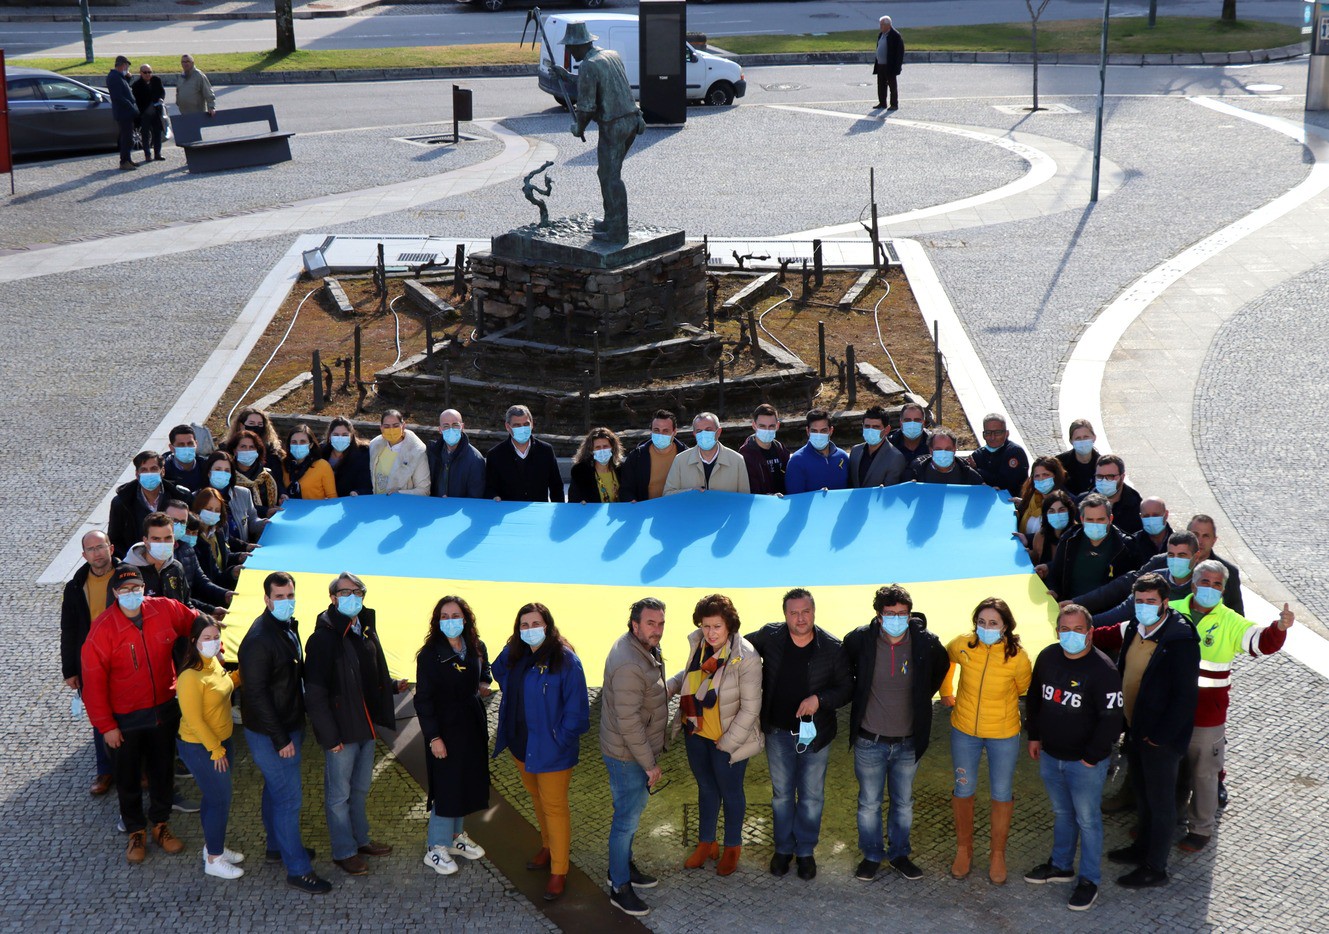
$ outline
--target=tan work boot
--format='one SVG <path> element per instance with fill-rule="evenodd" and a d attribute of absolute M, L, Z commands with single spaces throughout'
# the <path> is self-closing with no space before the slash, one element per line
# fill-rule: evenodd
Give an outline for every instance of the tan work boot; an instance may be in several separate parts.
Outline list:
<path fill-rule="evenodd" d="M 989 877 L 992 884 L 1003 885 L 1007 880 L 1006 849 L 1013 812 L 1013 800 L 1005 802 L 991 801 L 991 840 Z"/>
<path fill-rule="evenodd" d="M 146 858 L 146 831 L 140 830 L 130 834 L 125 854 L 127 862 L 131 864 L 141 864 Z"/>
<path fill-rule="evenodd" d="M 168 854 L 175 854 L 181 852 L 184 848 L 184 843 L 174 836 L 166 822 L 161 822 L 154 826 L 152 834 L 155 843 Z"/>
<path fill-rule="evenodd" d="M 950 871 L 954 879 L 965 879 L 971 870 L 973 848 L 974 804 L 973 797 L 964 798 L 953 796 L 951 801 L 956 833 L 956 856 Z"/>

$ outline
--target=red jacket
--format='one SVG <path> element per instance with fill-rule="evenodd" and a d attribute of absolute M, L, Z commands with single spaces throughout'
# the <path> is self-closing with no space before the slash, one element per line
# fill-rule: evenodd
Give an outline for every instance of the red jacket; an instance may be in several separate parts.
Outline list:
<path fill-rule="evenodd" d="M 94 621 L 81 652 L 83 684 L 82 696 L 90 721 L 103 734 L 119 728 L 118 718 L 139 711 L 149 710 L 174 698 L 175 674 L 171 648 L 178 636 L 188 637 L 198 613 L 175 600 L 161 597 L 146 597 L 141 607 L 142 629 L 136 626 L 115 602 Z"/>

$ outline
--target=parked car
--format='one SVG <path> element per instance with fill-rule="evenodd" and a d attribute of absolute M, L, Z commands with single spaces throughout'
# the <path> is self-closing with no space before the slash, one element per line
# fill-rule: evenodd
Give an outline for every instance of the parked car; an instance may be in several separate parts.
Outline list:
<path fill-rule="evenodd" d="M 16 156 L 23 155 L 117 149 L 118 129 L 112 116 L 109 96 L 106 91 L 53 72 L 37 69 L 10 66 L 6 70 L 6 89 L 9 106 L 9 122 L 12 152 Z M 171 133 L 168 120 L 165 137 L 170 138 Z"/>
<path fill-rule="evenodd" d="M 544 17 L 544 28 L 555 54 L 563 56 L 559 64 L 575 75 L 579 66 L 559 43 L 571 22 L 585 22 L 590 32 L 599 37 L 595 42 L 599 47 L 612 50 L 621 55 L 635 99 L 640 99 L 640 69 L 639 28 L 637 14 L 553 14 Z M 685 43 L 685 65 L 687 97 L 690 101 L 702 101 L 714 105 L 724 106 L 745 95 L 746 83 L 741 67 L 736 62 L 708 52 L 698 50 Z M 542 43 L 537 75 L 539 87 L 557 100 L 563 100 L 564 92 L 552 70 L 548 53 Z M 575 104 L 576 88 L 574 83 L 567 91 Z"/>

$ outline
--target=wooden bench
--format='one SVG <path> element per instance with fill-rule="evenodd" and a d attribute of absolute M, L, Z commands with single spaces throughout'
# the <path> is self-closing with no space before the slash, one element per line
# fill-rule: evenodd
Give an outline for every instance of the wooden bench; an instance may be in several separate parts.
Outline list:
<path fill-rule="evenodd" d="M 203 172 L 273 164 L 292 160 L 289 141 L 293 133 L 279 131 L 274 109 L 270 104 L 216 111 L 210 118 L 206 113 L 182 114 L 171 118 L 177 145 L 185 151 L 187 165 L 191 172 Z"/>

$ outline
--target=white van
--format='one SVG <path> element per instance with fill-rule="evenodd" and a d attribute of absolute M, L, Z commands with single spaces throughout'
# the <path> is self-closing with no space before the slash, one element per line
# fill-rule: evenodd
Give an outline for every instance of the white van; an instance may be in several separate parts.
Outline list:
<path fill-rule="evenodd" d="M 561 57 L 560 64 L 575 76 L 579 65 L 559 43 L 571 22 L 585 22 L 591 34 L 598 36 L 596 45 L 616 52 L 622 57 L 635 98 L 640 99 L 638 16 L 631 14 L 552 14 L 544 17 L 544 28 L 554 55 Z M 735 62 L 694 48 L 689 44 L 685 46 L 687 99 L 718 105 L 727 105 L 746 94 L 746 82 L 740 66 Z M 565 93 L 552 70 L 548 50 L 541 44 L 538 71 L 538 87 L 561 101 Z M 567 90 L 575 103 L 577 89 L 574 81 Z"/>

